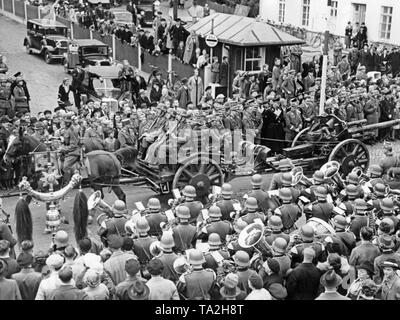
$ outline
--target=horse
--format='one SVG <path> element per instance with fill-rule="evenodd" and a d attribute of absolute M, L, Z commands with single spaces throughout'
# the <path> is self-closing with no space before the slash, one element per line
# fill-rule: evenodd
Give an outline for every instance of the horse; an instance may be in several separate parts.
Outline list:
<path fill-rule="evenodd" d="M 118 150 L 114 153 L 103 150 L 95 150 L 87 152 L 84 156 L 83 164 L 86 169 L 91 187 L 96 191 L 100 190 L 103 198 L 103 186 L 110 186 L 118 198 L 126 203 L 126 196 L 119 185 L 122 165 L 127 165 L 131 168 L 135 167 L 137 155 L 137 150 L 132 147 L 127 147 Z M 16 163 L 19 159 L 23 158 L 32 159 L 27 156 L 33 152 L 42 152 L 47 150 L 46 145 L 30 135 L 25 135 L 20 132 L 20 136 L 10 136 L 8 146 L 3 158 L 4 163 Z M 30 159 L 30 165 L 23 169 L 29 169 L 33 172 L 33 163 Z M 32 172 L 25 172 L 28 177 L 32 178 Z"/>

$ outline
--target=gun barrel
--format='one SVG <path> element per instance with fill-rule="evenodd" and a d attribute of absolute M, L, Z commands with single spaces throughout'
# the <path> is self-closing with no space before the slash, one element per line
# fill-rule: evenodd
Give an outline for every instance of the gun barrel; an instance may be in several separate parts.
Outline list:
<path fill-rule="evenodd" d="M 387 121 L 379 123 L 367 125 L 361 127 L 355 128 L 349 128 L 349 133 L 351 134 L 362 133 L 366 131 L 378 129 L 386 128 L 398 125 L 400 124 L 400 119 L 396 119 L 396 120 Z"/>

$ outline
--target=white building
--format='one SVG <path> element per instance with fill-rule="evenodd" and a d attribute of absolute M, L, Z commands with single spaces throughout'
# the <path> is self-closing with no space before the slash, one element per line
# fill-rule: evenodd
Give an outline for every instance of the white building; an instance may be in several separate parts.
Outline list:
<path fill-rule="evenodd" d="M 326 17 L 328 17 L 328 30 L 334 34 L 344 36 L 345 27 L 350 20 L 353 24 L 365 22 L 368 29 L 368 39 L 375 42 L 387 43 L 393 45 L 400 45 L 400 0 L 331 0 L 331 7 L 328 7 L 328 0 L 260 0 L 260 14 L 263 19 L 268 19 L 276 22 L 293 25 L 304 28 L 311 31 L 322 32 L 326 29 Z"/>

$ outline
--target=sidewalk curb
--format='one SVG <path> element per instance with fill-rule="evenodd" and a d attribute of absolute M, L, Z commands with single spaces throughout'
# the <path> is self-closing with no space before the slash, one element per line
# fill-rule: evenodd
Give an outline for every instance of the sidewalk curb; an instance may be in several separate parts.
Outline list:
<path fill-rule="evenodd" d="M 25 24 L 25 23 L 24 19 L 13 15 L 13 14 L 1 9 L 0 10 L 0 15 L 2 15 L 15 21 L 16 22 L 20 23 L 21 24 Z"/>

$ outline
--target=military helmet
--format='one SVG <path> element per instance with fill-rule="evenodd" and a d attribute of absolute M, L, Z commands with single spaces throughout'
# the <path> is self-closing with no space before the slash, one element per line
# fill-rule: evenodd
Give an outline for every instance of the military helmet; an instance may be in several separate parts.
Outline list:
<path fill-rule="evenodd" d="M 326 188 L 322 186 L 318 186 L 315 190 L 314 193 L 317 198 L 319 198 L 326 199 L 327 197 L 327 192 Z"/>
<path fill-rule="evenodd" d="M 385 196 L 387 191 L 385 185 L 381 183 L 377 183 L 373 188 L 373 190 L 376 195 Z"/>
<path fill-rule="evenodd" d="M 282 219 L 278 216 L 276 215 L 274 215 L 270 217 L 268 221 L 268 226 L 273 230 L 281 230 L 283 227 Z"/>
<path fill-rule="evenodd" d="M 350 184 L 346 186 L 345 191 L 348 196 L 354 196 L 354 197 L 358 195 L 358 191 L 357 186 L 353 184 Z"/>
<path fill-rule="evenodd" d="M 292 199 L 292 193 L 290 189 L 288 188 L 283 188 L 279 189 L 279 198 L 280 198 L 284 201 L 291 201 Z"/>
<path fill-rule="evenodd" d="M 215 233 L 211 233 L 208 238 L 208 242 L 209 246 L 214 246 L 214 247 L 222 245 L 222 244 L 219 234 Z"/>
<path fill-rule="evenodd" d="M 394 209 L 394 205 L 393 201 L 389 198 L 384 198 L 381 203 L 381 209 L 384 211 L 393 211 Z"/>
<path fill-rule="evenodd" d="M 176 215 L 178 218 L 185 219 L 189 219 L 190 217 L 190 210 L 187 206 L 181 205 L 176 208 Z"/>
<path fill-rule="evenodd" d="M 233 257 L 234 262 L 239 266 L 242 267 L 248 267 L 250 264 L 250 258 L 248 253 L 244 251 L 240 250 L 238 251 L 237 251 Z"/>
<path fill-rule="evenodd" d="M 369 168 L 370 174 L 378 177 L 381 177 L 383 173 L 383 168 L 378 165 L 371 165 Z"/>
<path fill-rule="evenodd" d="M 256 198 L 252 197 L 249 197 L 245 202 L 245 207 L 248 209 L 254 209 L 254 210 L 258 209 L 258 206 Z"/>
<path fill-rule="evenodd" d="M 279 237 L 275 239 L 272 244 L 272 248 L 275 252 L 284 254 L 286 251 L 288 243 L 287 242 L 284 238 Z"/>
<path fill-rule="evenodd" d="M 149 223 L 145 217 L 141 217 L 137 220 L 136 224 L 136 228 L 139 233 L 147 233 L 150 229 Z"/>
<path fill-rule="evenodd" d="M 367 204 L 364 199 L 356 199 L 354 202 L 354 208 L 357 210 L 363 211 L 367 210 L 368 207 Z"/>
<path fill-rule="evenodd" d="M 161 248 L 165 250 L 165 249 L 167 250 L 173 248 L 175 245 L 175 243 L 172 235 L 168 233 L 166 233 L 162 235 L 160 241 Z"/>
<path fill-rule="evenodd" d="M 227 183 L 224 183 L 221 188 L 221 194 L 224 195 L 232 195 L 233 193 L 232 187 L 231 184 Z"/>
<path fill-rule="evenodd" d="M 189 256 L 188 259 L 190 264 L 196 266 L 201 265 L 206 262 L 203 254 L 200 250 L 196 249 L 193 249 L 193 250 L 189 252 Z"/>
<path fill-rule="evenodd" d="M 347 225 L 348 225 L 347 221 L 345 217 L 341 215 L 336 215 L 333 220 L 333 222 L 336 227 L 340 229 L 346 229 Z"/>
<path fill-rule="evenodd" d="M 325 181 L 325 177 L 323 172 L 319 170 L 318 170 L 314 172 L 313 177 L 315 183 L 323 183 Z"/>
<path fill-rule="evenodd" d="M 256 174 L 251 177 L 251 182 L 252 186 L 261 186 L 262 182 L 262 176 L 260 174 Z"/>
<path fill-rule="evenodd" d="M 120 200 L 116 200 L 113 205 L 112 207 L 112 211 L 114 214 L 115 215 L 122 215 L 126 213 L 127 211 L 126 205 L 124 201 Z"/>
<path fill-rule="evenodd" d="M 148 201 L 148 208 L 152 210 L 159 210 L 161 209 L 161 205 L 159 199 L 155 198 L 150 198 Z"/>
<path fill-rule="evenodd" d="M 314 239 L 314 228 L 309 224 L 304 224 L 300 229 L 300 234 L 303 240 L 306 241 L 310 241 Z"/>
<path fill-rule="evenodd" d="M 352 172 L 353 173 L 348 174 L 347 179 L 347 183 L 350 184 L 358 185 L 359 183 L 360 178 L 356 173 Z"/>
<path fill-rule="evenodd" d="M 287 159 L 282 159 L 279 161 L 278 170 L 283 171 L 287 170 L 291 170 L 293 167 L 293 165 L 290 159 L 286 158 Z"/>
<path fill-rule="evenodd" d="M 214 205 L 209 208 L 209 217 L 214 218 L 218 218 L 222 216 L 221 210 L 218 206 Z"/>
<path fill-rule="evenodd" d="M 282 174 L 282 178 L 281 178 L 283 186 L 291 186 L 293 178 L 292 174 L 288 172 L 286 172 Z"/>
<path fill-rule="evenodd" d="M 238 233 L 239 233 L 248 225 L 247 222 L 240 218 L 234 223 L 234 230 Z"/>
<path fill-rule="evenodd" d="M 191 186 L 192 185 L 188 185 L 184 187 L 182 194 L 186 197 L 195 198 L 196 196 L 196 191 L 195 187 Z"/>

